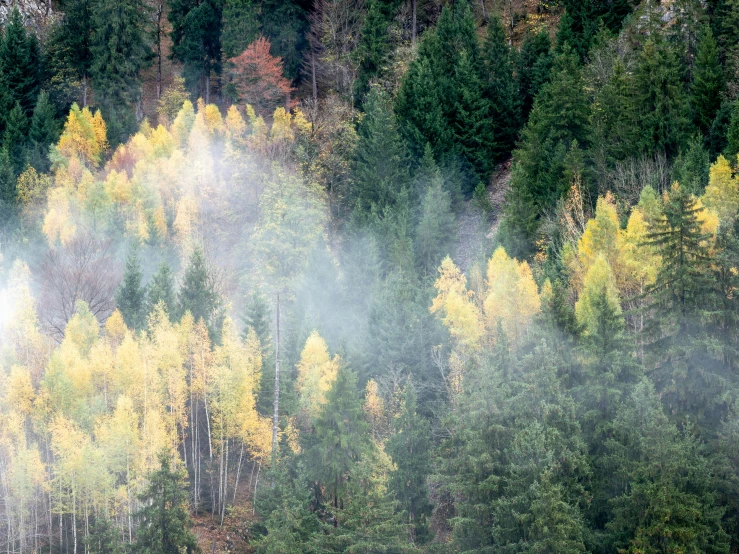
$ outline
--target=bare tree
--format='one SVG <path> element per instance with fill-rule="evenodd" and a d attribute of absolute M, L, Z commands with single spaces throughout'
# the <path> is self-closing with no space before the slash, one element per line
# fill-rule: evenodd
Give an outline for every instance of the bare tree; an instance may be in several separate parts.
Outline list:
<path fill-rule="evenodd" d="M 101 323 L 105 321 L 115 308 L 114 294 L 120 279 L 120 269 L 112 254 L 112 242 L 95 239 L 90 233 L 79 236 L 66 246 L 49 250 L 42 260 L 39 277 L 42 324 L 47 332 L 59 340 L 63 337 L 64 330 L 67 323 L 75 313 L 77 302 L 81 300 L 87 303 L 91 311 Z"/>

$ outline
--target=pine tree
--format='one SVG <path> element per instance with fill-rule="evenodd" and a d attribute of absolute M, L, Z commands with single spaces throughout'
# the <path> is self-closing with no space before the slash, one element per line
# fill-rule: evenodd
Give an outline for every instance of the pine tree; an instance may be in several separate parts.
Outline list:
<path fill-rule="evenodd" d="M 0 43 L 0 71 L 3 75 L 3 83 L 7 88 L 9 95 L 10 107 L 19 102 L 24 118 L 30 119 L 40 90 L 42 75 L 42 62 L 39 44 L 35 34 L 26 30 L 23 19 L 18 7 L 14 7 L 9 14 L 4 33 L 4 38 Z M 4 115 L 0 119 L 4 119 Z"/>
<path fill-rule="evenodd" d="M 27 149 L 26 141 L 28 121 L 23 112 L 20 102 L 16 102 L 14 107 L 7 116 L 5 128 L 1 145 L 3 149 L 7 151 L 10 157 L 15 175 L 19 175 L 23 170 L 27 161 Z"/>
<path fill-rule="evenodd" d="M 719 58 L 718 46 L 711 31 L 710 27 L 706 26 L 703 31 L 694 64 L 690 101 L 693 121 L 700 131 L 705 134 L 709 131 L 721 104 L 721 95 L 724 84 L 723 76 Z"/>
<path fill-rule="evenodd" d="M 174 289 L 174 278 L 171 268 L 166 262 L 162 261 L 148 286 L 146 288 L 146 315 L 150 314 L 161 301 L 171 318 L 175 313 L 177 309 L 176 299 Z"/>
<path fill-rule="evenodd" d="M 127 257 L 125 269 L 122 282 L 116 296 L 116 304 L 124 319 L 127 326 L 135 331 L 140 331 L 145 327 L 146 321 L 146 288 L 142 283 L 142 274 L 136 248 L 133 248 Z"/>
<path fill-rule="evenodd" d="M 169 454 L 163 453 L 159 456 L 160 468 L 149 475 L 148 485 L 140 499 L 143 507 L 140 513 L 141 521 L 138 531 L 135 550 L 144 554 L 197 554 L 201 551 L 191 530 L 192 524 L 187 506 L 187 494 L 184 484 L 185 472 L 174 469 Z"/>
<path fill-rule="evenodd" d="M 172 56 L 183 64 L 183 75 L 190 91 L 203 98 L 206 103 L 210 103 L 210 82 L 213 74 L 220 75 L 222 60 L 221 34 L 222 30 L 222 2 L 218 0 L 174 0 L 170 3 L 168 15 L 169 21 L 172 26 Z"/>
<path fill-rule="evenodd" d="M 380 211 L 386 206 L 393 206 L 400 191 L 409 181 L 409 174 L 406 150 L 399 133 L 388 94 L 378 87 L 373 87 L 368 95 L 364 105 L 364 113 L 358 128 L 359 142 L 357 146 L 354 172 L 356 185 L 353 200 L 357 216 L 366 218 L 373 206 Z"/>

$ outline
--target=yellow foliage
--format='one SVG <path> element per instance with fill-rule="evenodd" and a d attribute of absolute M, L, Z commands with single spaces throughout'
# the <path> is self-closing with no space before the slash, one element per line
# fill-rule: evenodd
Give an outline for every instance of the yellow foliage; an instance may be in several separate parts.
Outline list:
<path fill-rule="evenodd" d="M 47 192 L 52 186 L 52 180 L 50 176 L 46 174 L 39 174 L 34 168 L 29 166 L 17 179 L 16 188 L 18 199 L 23 206 L 28 206 L 41 203 L 46 200 Z"/>
<path fill-rule="evenodd" d="M 76 225 L 72 218 L 69 197 L 65 189 L 59 188 L 49 190 L 48 208 L 42 228 L 50 244 L 53 244 L 58 241 L 63 245 L 68 244 L 74 237 L 76 233 Z"/>
<path fill-rule="evenodd" d="M 106 129 L 105 124 L 99 111 L 93 116 L 87 107 L 80 110 L 77 104 L 73 104 L 64 126 L 63 132 L 56 146 L 56 151 L 68 160 L 73 158 L 77 158 L 90 168 L 95 168 L 99 165 L 101 158 L 107 148 Z"/>
<path fill-rule="evenodd" d="M 292 128 L 292 118 L 289 112 L 283 107 L 277 107 L 274 113 L 272 127 L 270 133 L 270 137 L 273 143 L 291 143 L 294 139 L 294 134 Z"/>
<path fill-rule="evenodd" d="M 6 396 L 5 401 L 9 407 L 20 415 L 27 416 L 31 414 L 35 395 L 29 372 L 24 366 L 13 366 L 6 387 Z"/>
<path fill-rule="evenodd" d="M 296 387 L 300 397 L 300 405 L 310 418 L 314 418 L 318 415 L 320 408 L 326 401 L 326 394 L 332 387 L 337 375 L 339 367 L 339 360 L 338 356 L 331 358 L 329 354 L 327 344 L 315 330 L 309 337 L 306 342 L 297 366 L 298 376 Z"/>
<path fill-rule="evenodd" d="M 637 208 L 633 209 L 626 228 L 622 233 L 623 239 L 621 261 L 625 278 L 620 288 L 628 296 L 636 296 L 644 293 L 647 287 L 655 282 L 661 261 L 654 248 L 647 244 L 649 229 L 646 219 L 641 209 Z"/>
<path fill-rule="evenodd" d="M 471 301 L 472 293 L 466 289 L 466 278 L 448 255 L 443 261 L 439 269 L 439 276 L 434 285 L 437 291 L 437 295 L 434 299 L 430 309 L 432 313 L 440 313 L 442 321 L 452 335 L 462 347 L 476 348 L 483 334 L 483 329 L 479 308 Z"/>
<path fill-rule="evenodd" d="M 177 115 L 172 126 L 172 133 L 178 144 L 182 147 L 187 144 L 195 119 L 195 113 L 192 102 L 186 100 Z"/>
<path fill-rule="evenodd" d="M 125 171 L 121 172 L 114 170 L 112 170 L 108 175 L 105 181 L 105 186 L 107 194 L 116 202 L 122 204 L 129 204 L 132 200 L 132 186 L 127 174 Z"/>
<path fill-rule="evenodd" d="M 620 304 L 618 291 L 613 274 L 605 256 L 599 255 L 591 265 L 585 277 L 582 292 L 575 306 L 576 314 L 578 321 L 583 327 L 586 335 L 598 334 L 598 319 L 600 315 L 599 311 L 601 307 L 598 303 L 601 295 L 605 294 L 606 302 L 615 315 L 621 315 L 622 311 Z"/>
<path fill-rule="evenodd" d="M 620 262 L 621 240 L 619 220 L 618 215 L 613 197 L 609 194 L 604 197 L 600 197 L 597 202 L 595 217 L 587 222 L 585 229 L 578 243 L 576 263 L 570 267 L 573 285 L 577 291 L 581 290 L 584 277 L 597 258 L 601 255 L 605 257 L 617 275 L 620 273 Z"/>
<path fill-rule="evenodd" d="M 739 184 L 733 174 L 731 166 L 724 156 L 720 155 L 714 164 L 711 165 L 709 176 L 709 182 L 705 190 L 702 200 L 706 207 L 717 216 L 723 222 L 731 222 L 739 210 Z"/>
<path fill-rule="evenodd" d="M 493 336 L 500 321 L 507 336 L 512 342 L 517 342 L 526 334 L 533 319 L 541 310 L 541 302 L 539 291 L 527 262 L 510 258 L 502 247 L 499 247 L 488 262 L 487 275 L 487 290 L 484 302 L 484 308 L 489 334 Z"/>
<path fill-rule="evenodd" d="M 366 383 L 365 394 L 365 398 L 363 408 L 366 420 L 371 426 L 373 437 L 377 442 L 381 441 L 385 436 L 387 429 L 384 403 L 382 398 L 379 394 L 378 386 L 375 380 L 371 379 Z"/>

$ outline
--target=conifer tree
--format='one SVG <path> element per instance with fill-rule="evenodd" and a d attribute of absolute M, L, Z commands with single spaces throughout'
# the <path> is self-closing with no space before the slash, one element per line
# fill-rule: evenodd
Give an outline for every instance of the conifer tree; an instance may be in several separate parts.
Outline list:
<path fill-rule="evenodd" d="M 215 323 L 214 319 L 220 307 L 219 296 L 214 287 L 213 279 L 208 270 L 204 254 L 200 247 L 196 247 L 191 256 L 182 281 L 178 296 L 178 313 L 180 317 L 189 310 L 196 322 L 204 320 L 209 329 L 214 329 Z"/>
<path fill-rule="evenodd" d="M 549 81 L 554 58 L 551 49 L 551 42 L 548 32 L 542 31 L 537 34 L 527 32 L 516 60 L 516 74 L 521 111 L 522 121 L 527 121 L 535 99 L 544 84 Z"/>
<path fill-rule="evenodd" d="M 8 152 L 5 148 L 0 148 L 0 212 L 4 217 L 8 217 L 10 213 L 14 210 L 16 203 L 16 178 L 11 158 Z"/>
<path fill-rule="evenodd" d="M 292 81 L 298 79 L 303 59 L 303 53 L 307 45 L 306 34 L 307 22 L 307 14 L 303 4 L 294 0 L 261 0 L 260 5 L 260 21 L 262 34 L 270 41 L 272 55 L 282 58 L 286 77 Z"/>
<path fill-rule="evenodd" d="M 59 125 L 55 117 L 55 110 L 49 98 L 48 93 L 42 90 L 39 95 L 34 110 L 28 135 L 30 146 L 30 162 L 32 166 L 40 172 L 44 172 L 48 171 L 50 164 L 48 157 L 48 153 L 49 147 L 57 141 L 59 137 Z"/>
<path fill-rule="evenodd" d="M 187 506 L 187 493 L 183 482 L 185 473 L 172 467 L 172 461 L 168 453 L 162 453 L 159 457 L 160 468 L 150 474 L 147 487 L 141 497 L 143 507 L 140 513 L 141 520 L 136 541 L 136 551 L 146 554 L 197 554 L 201 551 L 191 530 L 192 524 Z"/>
<path fill-rule="evenodd" d="M 90 533 L 85 539 L 85 545 L 88 551 L 92 554 L 124 554 L 125 550 L 123 542 L 121 540 L 120 533 L 116 528 L 112 522 L 104 518 L 96 518 L 90 528 Z"/>
<path fill-rule="evenodd" d="M 429 176 L 431 180 L 426 186 L 421 202 L 419 219 L 416 230 L 415 241 L 416 256 L 420 266 L 421 273 L 427 275 L 435 275 L 435 270 L 446 255 L 450 254 L 449 249 L 454 238 L 455 230 L 455 219 L 451 204 L 451 197 L 448 191 L 444 190 L 443 181 L 439 170 L 433 166 Z"/>
<path fill-rule="evenodd" d="M 244 339 L 249 329 L 253 329 L 259 339 L 262 352 L 262 368 L 260 380 L 260 393 L 257 400 L 259 412 L 265 416 L 270 415 L 273 407 L 274 387 L 274 350 L 272 342 L 272 324 L 270 307 L 266 297 L 257 289 L 250 295 L 243 318 L 244 330 Z"/>
<path fill-rule="evenodd" d="M 719 57 L 718 47 L 710 27 L 706 26 L 703 31 L 694 63 L 693 76 L 690 98 L 693 122 L 702 133 L 706 134 L 709 130 L 721 105 L 721 95 L 724 83 Z"/>
<path fill-rule="evenodd" d="M 259 31 L 259 22 L 258 17 L 259 5 L 253 0 L 225 0 L 223 5 L 222 40 L 223 53 L 227 59 L 232 58 L 238 55 L 257 39 Z"/>
<path fill-rule="evenodd" d="M 170 267 L 166 262 L 162 261 L 148 286 L 146 288 L 146 317 L 154 310 L 156 305 L 162 302 L 171 319 L 175 313 L 177 308 L 176 299 L 174 289 L 174 278 Z"/>
<path fill-rule="evenodd" d="M 20 102 L 16 102 L 14 107 L 7 116 L 1 147 L 7 151 L 10 157 L 15 175 L 19 175 L 23 170 L 26 164 L 26 157 L 27 153 L 26 142 L 28 120 L 24 114 Z"/>
<path fill-rule="evenodd" d="M 598 22 L 592 0 L 565 0 L 565 11 L 561 18 L 557 36 L 557 45 L 559 50 L 567 44 L 578 55 L 581 60 L 585 59 L 589 51 L 594 36 L 598 29 Z"/>
<path fill-rule="evenodd" d="M 374 206 L 378 211 L 394 204 L 401 190 L 409 181 L 409 174 L 406 150 L 399 133 L 388 94 L 378 87 L 373 87 L 368 95 L 364 105 L 364 114 L 358 128 L 359 140 L 354 171 L 356 185 L 353 199 L 358 217 L 366 217 Z"/>
<path fill-rule="evenodd" d="M 391 47 L 388 32 L 389 21 L 388 16 L 388 3 L 383 0 L 369 0 L 360 40 L 354 53 L 358 62 L 358 70 L 354 93 L 356 103 L 361 104 L 370 89 L 370 82 L 381 70 Z"/>
<path fill-rule="evenodd" d="M 10 107 L 19 102 L 24 118 L 30 119 L 40 88 L 42 76 L 42 62 L 39 44 L 35 34 L 26 30 L 21 13 L 16 5 L 10 12 L 5 28 L 4 37 L 0 44 L 0 71 L 3 75 L 3 84 L 8 90 Z M 4 113 L 0 118 L 4 120 Z"/>
<path fill-rule="evenodd" d="M 54 71 L 62 73 L 69 68 L 81 82 L 82 94 L 80 101 L 83 108 L 88 106 L 89 93 L 89 81 L 93 59 L 92 47 L 93 35 L 93 8 L 94 0 L 66 0 L 64 4 L 64 17 L 56 24 L 51 33 L 50 44 L 51 64 Z"/>
<path fill-rule="evenodd" d="M 119 289 L 116 295 L 116 304 L 123 317 L 126 324 L 132 329 L 136 331 L 142 330 L 145 326 L 147 313 L 146 312 L 146 289 L 142 282 L 142 273 L 136 249 L 135 246 L 127 257 L 123 279 Z"/>

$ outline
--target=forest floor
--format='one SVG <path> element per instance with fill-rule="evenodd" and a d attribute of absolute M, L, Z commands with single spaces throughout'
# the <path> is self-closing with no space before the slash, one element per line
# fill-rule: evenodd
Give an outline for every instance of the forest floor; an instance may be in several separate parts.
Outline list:
<path fill-rule="evenodd" d="M 475 199 L 465 200 L 457 219 L 458 224 L 457 243 L 453 258 L 462 271 L 467 271 L 476 261 L 482 261 L 489 255 L 497 233 L 503 208 L 505 193 L 509 186 L 511 161 L 509 160 L 499 166 L 493 174 L 487 187 L 488 200 L 493 209 L 486 213 L 479 206 Z"/>

